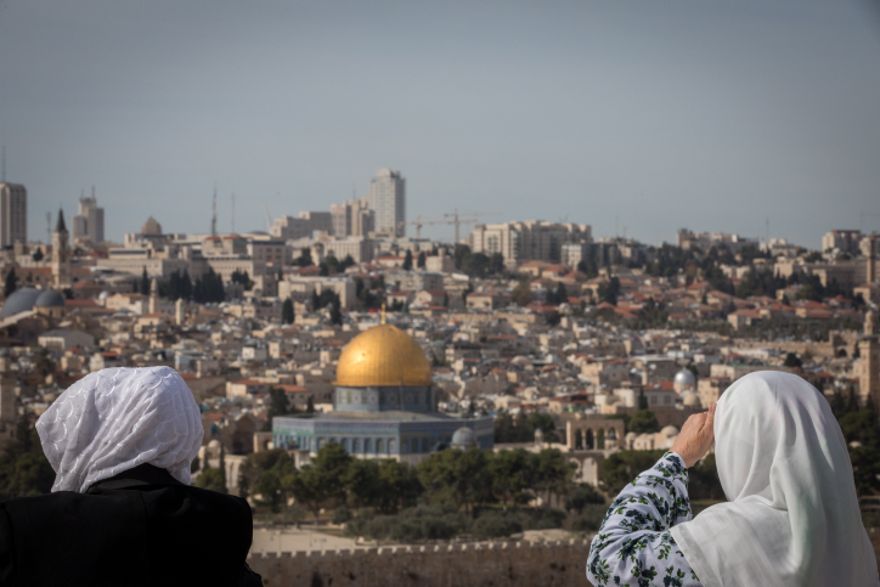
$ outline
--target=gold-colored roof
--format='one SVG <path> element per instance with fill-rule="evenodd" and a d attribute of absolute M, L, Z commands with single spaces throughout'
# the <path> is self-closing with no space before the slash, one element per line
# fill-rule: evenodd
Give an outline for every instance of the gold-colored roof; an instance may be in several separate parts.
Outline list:
<path fill-rule="evenodd" d="M 403 331 L 390 324 L 381 324 L 358 335 L 345 346 L 341 354 L 337 369 L 336 385 L 346 387 L 430 386 L 432 378 L 430 364 L 420 346 L 408 335 Z"/>

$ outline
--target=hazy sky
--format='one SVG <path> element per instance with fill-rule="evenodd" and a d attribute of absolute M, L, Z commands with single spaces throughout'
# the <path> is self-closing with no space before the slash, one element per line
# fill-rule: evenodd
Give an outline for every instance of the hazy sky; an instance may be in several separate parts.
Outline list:
<path fill-rule="evenodd" d="M 625 233 L 649 242 L 673 241 L 679 226 L 763 236 L 768 218 L 771 233 L 817 248 L 822 232 L 833 227 L 880 228 L 880 19 L 867 0 L 679 0 L 395 2 L 176 0 L 0 0 L 0 142 L 7 147 L 7 180 L 25 183 L 29 192 L 29 235 L 45 239 L 45 213 L 61 206 L 72 215 L 81 190 L 96 185 L 111 239 L 136 230 L 152 214 L 170 231 L 208 231 L 213 185 L 219 186 L 221 231 L 231 229 L 230 194 L 236 193 L 235 229 L 266 229 L 266 217 L 328 207 L 330 203 L 366 193 L 370 177 L 379 166 L 400 169 L 408 181 L 408 217 L 437 218 L 457 207 L 489 221 L 535 218 L 591 223 L 597 236 Z M 451 227 L 434 227 L 432 235 L 451 237 Z"/>

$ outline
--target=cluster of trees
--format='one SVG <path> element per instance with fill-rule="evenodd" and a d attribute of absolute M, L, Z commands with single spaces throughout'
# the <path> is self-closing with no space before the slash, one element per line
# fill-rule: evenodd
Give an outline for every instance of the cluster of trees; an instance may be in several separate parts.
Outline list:
<path fill-rule="evenodd" d="M 856 488 L 859 495 L 877 495 L 880 491 L 880 428 L 877 424 L 878 414 L 872 403 L 861 406 L 854 389 L 847 390 L 838 390 L 830 399 L 831 408 L 837 418 L 849 447 L 850 458 L 852 463 Z"/>
<path fill-rule="evenodd" d="M 616 305 L 620 294 L 621 287 L 619 279 L 617 276 L 611 276 L 609 280 L 600 284 L 598 291 L 598 295 L 600 302 L 606 302 L 612 305 Z"/>
<path fill-rule="evenodd" d="M 494 424 L 494 443 L 507 443 L 530 442 L 534 440 L 535 430 L 541 429 L 545 442 L 558 442 L 559 438 L 553 418 L 548 414 L 534 412 L 527 415 L 521 412 L 514 417 L 507 413 L 501 413 L 496 416 Z"/>
<path fill-rule="evenodd" d="M 457 270 L 470 276 L 476 278 L 484 278 L 499 275 L 505 275 L 504 257 L 499 253 L 495 253 L 490 256 L 480 253 L 473 253 L 468 245 L 456 244 L 453 255 L 454 265 Z"/>
<path fill-rule="evenodd" d="M 317 311 L 329 307 L 330 315 L 330 320 L 332 324 L 338 325 L 342 324 L 341 302 L 338 294 L 334 291 L 330 289 L 323 289 L 319 295 L 315 289 L 312 292 L 310 303 L 312 310 Z"/>
<path fill-rule="evenodd" d="M 355 293 L 357 298 L 363 307 L 367 310 L 375 310 L 380 308 L 384 300 L 384 276 L 380 275 L 375 277 L 366 279 L 359 277 L 355 277 Z"/>
<path fill-rule="evenodd" d="M 210 267 L 207 272 L 193 282 L 187 270 L 185 269 L 172 273 L 166 281 L 159 283 L 159 294 L 163 297 L 172 300 L 182 299 L 199 303 L 218 303 L 224 301 L 226 297 L 225 288 L 221 276 Z M 151 281 L 144 267 L 141 277 L 136 283 L 136 290 L 144 295 L 148 295 L 151 287 Z M 253 284 L 246 272 L 235 271 L 232 276 L 232 281 L 243 285 L 248 290 Z"/>
<path fill-rule="evenodd" d="M 546 294 L 545 299 L 546 304 L 557 305 L 568 302 L 568 293 L 564 284 L 560 282 L 554 289 L 550 289 Z"/>
<path fill-rule="evenodd" d="M 355 262 L 351 255 L 347 255 L 341 262 L 332 254 L 328 254 L 319 265 L 319 274 L 322 276 L 326 276 L 333 275 L 344 272 L 347 269 L 355 264 Z"/>
<path fill-rule="evenodd" d="M 297 265 L 301 267 L 305 267 L 313 265 L 313 261 L 310 248 L 303 248 L 299 256 L 293 259 L 293 264 Z"/>
<path fill-rule="evenodd" d="M 13 266 L 7 272 L 5 276 L 4 283 L 4 299 L 9 297 L 18 287 L 18 279 Z"/>
<path fill-rule="evenodd" d="M 247 272 L 237 269 L 231 274 L 230 279 L 232 283 L 236 283 L 242 285 L 243 289 L 247 291 L 251 290 L 254 284 Z"/>
<path fill-rule="evenodd" d="M 391 460 L 364 460 L 353 458 L 339 445 L 331 443 L 321 448 L 313 461 L 297 471 L 290 456 L 281 449 L 252 454 L 244 463 L 240 479 L 242 493 L 255 497 L 257 504 L 274 512 L 281 512 L 290 497 L 317 517 L 322 509 L 367 508 L 375 513 L 394 514 L 405 508 L 423 504 L 453 509 L 473 518 L 479 509 L 492 506 L 510 507 L 527 503 L 535 497 L 541 497 L 546 503 L 552 499 L 563 500 L 576 494 L 572 478 L 574 467 L 560 451 L 553 449 L 535 453 L 519 450 L 491 453 L 475 448 L 466 450 L 448 449 L 432 454 L 416 466 Z"/>
<path fill-rule="evenodd" d="M 12 437 L 0 451 L 0 502 L 10 498 L 48 493 L 53 483 L 55 476 L 54 472 L 44 455 L 42 451 L 38 436 L 32 423 L 26 418 L 21 418 L 17 423 Z"/>
<path fill-rule="evenodd" d="M 641 472 L 651 467 L 664 454 L 664 450 L 646 451 L 623 450 L 613 454 L 600 463 L 599 470 L 600 487 L 609 495 L 616 495 Z M 720 501 L 725 499 L 717 474 L 714 455 L 709 455 L 688 471 L 689 478 L 688 493 L 692 501 L 704 500 L 713 501 Z"/>

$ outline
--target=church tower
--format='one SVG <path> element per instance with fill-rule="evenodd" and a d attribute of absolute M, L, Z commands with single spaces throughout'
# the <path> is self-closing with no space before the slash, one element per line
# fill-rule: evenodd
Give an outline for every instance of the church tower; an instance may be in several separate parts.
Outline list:
<path fill-rule="evenodd" d="M 864 336 L 859 342 L 859 352 L 860 356 L 858 373 L 859 377 L 859 392 L 860 400 L 864 403 L 873 402 L 874 406 L 880 410 L 880 341 L 877 334 L 877 315 L 873 309 L 867 312 L 864 325 Z"/>
<path fill-rule="evenodd" d="M 58 289 L 66 287 L 70 285 L 69 266 L 69 236 L 64 218 L 63 210 L 59 209 L 56 225 L 52 237 L 52 253 L 51 264 L 53 280 L 53 286 Z"/>

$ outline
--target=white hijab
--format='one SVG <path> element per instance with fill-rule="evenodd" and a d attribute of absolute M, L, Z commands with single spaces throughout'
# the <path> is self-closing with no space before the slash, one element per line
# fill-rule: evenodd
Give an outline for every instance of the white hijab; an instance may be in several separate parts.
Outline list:
<path fill-rule="evenodd" d="M 165 469 L 175 478 L 183 483 L 190 484 L 190 467 L 204 437 L 199 409 L 190 390 L 177 372 L 167 367 L 142 368 L 110 368 L 89 374 L 65 390 L 37 421 L 36 426 L 45 455 L 57 475 L 51 491 L 71 491 L 84 492 L 94 483 L 146 463 Z"/>
<path fill-rule="evenodd" d="M 733 383 L 718 401 L 714 424 L 716 461 L 719 478 L 728 502 L 711 506 L 691 520 L 671 528 L 672 535 L 704 585 L 753 587 L 833 585 L 837 587 L 880 585 L 874 552 L 862 523 L 846 444 L 839 426 L 825 398 L 811 384 L 790 373 L 765 371 L 749 374 Z"/>

